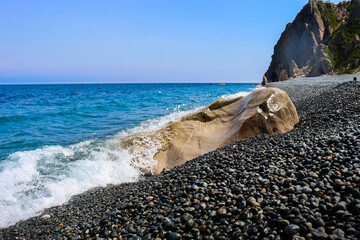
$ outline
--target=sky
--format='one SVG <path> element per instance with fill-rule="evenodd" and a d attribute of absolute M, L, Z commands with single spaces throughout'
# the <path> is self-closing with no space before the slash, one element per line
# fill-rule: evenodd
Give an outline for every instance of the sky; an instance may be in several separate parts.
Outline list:
<path fill-rule="evenodd" d="M 255 1 L 235 0 L 82 0 L 75 1 L 63 0 L 22 0 L 1 1 L 0 15 L 0 84 L 17 83 L 72 83 L 95 82 L 246 82 L 260 82 L 270 63 L 274 47 L 287 23 L 291 22 L 308 0 L 259 0 Z"/>

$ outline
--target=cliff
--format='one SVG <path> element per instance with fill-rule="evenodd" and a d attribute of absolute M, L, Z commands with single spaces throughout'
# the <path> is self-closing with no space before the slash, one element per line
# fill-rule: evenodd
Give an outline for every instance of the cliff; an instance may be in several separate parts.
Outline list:
<path fill-rule="evenodd" d="M 298 14 L 293 22 L 288 24 L 274 48 L 274 52 L 272 58 L 269 68 L 265 74 L 263 80 L 263 84 L 270 82 L 284 81 L 290 78 L 351 73 L 356 73 L 360 71 L 360 0 L 343 1 L 336 5 L 332 3 L 318 0 L 310 0 Z"/>

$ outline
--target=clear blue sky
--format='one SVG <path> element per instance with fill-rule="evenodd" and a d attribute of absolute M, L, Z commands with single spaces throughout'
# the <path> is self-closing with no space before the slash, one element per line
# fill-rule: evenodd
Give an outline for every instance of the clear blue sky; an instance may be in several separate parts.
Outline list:
<path fill-rule="evenodd" d="M 292 21 L 308 0 L 233 0 L 229 1 L 211 0 L 87 0 L 78 1 L 58 0 L 10 0 L 1 0 L 0 17 L 0 83 L 82 82 L 260 82 L 270 62 L 274 46 L 288 22 Z"/>

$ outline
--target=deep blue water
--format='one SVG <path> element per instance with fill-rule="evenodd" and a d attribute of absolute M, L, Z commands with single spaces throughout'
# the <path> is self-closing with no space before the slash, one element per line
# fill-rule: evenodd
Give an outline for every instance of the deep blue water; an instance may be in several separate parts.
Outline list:
<path fill-rule="evenodd" d="M 228 84 L 224 86 L 204 84 L 81 84 L 73 85 L 0 85 L 0 160 L 6 158 L 9 154 L 14 152 L 35 149 L 45 145 L 65 145 L 89 139 L 103 137 L 138 125 L 143 121 L 161 116 L 180 110 L 189 110 L 197 106 L 207 105 L 221 96 L 241 92 L 250 91 L 255 88 L 254 84 Z"/>
<path fill-rule="evenodd" d="M 87 190 L 92 187 L 101 186 L 111 183 L 115 184 L 127 181 L 136 181 L 140 174 L 128 164 L 131 157 L 125 149 L 120 149 L 116 144 L 116 138 L 135 132 L 159 128 L 168 122 L 175 120 L 185 112 L 193 110 L 197 107 L 204 106 L 223 96 L 229 98 L 251 91 L 255 88 L 255 84 L 228 84 L 224 86 L 217 84 L 77 84 L 72 85 L 0 85 L 0 210 L 4 215 L 0 221 L 0 228 L 21 220 L 39 214 L 42 209 L 65 202 L 73 195 Z"/>

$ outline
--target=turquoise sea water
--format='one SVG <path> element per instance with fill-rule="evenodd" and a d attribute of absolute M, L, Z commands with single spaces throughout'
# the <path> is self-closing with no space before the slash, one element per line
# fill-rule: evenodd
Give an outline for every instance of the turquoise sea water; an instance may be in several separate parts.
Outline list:
<path fill-rule="evenodd" d="M 255 84 L 228 84 L 224 86 L 217 84 L 77 84 L 72 85 L 0 85 L 0 212 L 4 215 L 0 219 L 0 227 L 6 227 L 20 220 L 40 214 L 42 209 L 66 202 L 70 197 L 94 187 L 125 182 L 135 181 L 141 176 L 136 167 L 130 163 L 133 156 L 125 149 L 120 148 L 117 139 L 133 133 L 158 129 L 171 121 L 175 121 L 185 114 L 205 106 L 221 97 L 230 98 L 245 94 L 255 89 Z M 138 153 L 146 156 L 140 167 L 147 167 L 155 151 L 153 143 L 146 153 Z"/>

